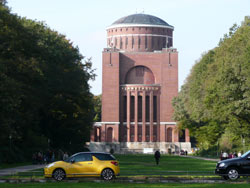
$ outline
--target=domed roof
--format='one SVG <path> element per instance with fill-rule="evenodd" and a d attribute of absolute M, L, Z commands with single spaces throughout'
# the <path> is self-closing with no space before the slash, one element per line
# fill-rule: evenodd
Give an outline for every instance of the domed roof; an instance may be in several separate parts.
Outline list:
<path fill-rule="evenodd" d="M 133 15 L 126 16 L 121 18 L 114 22 L 111 26 L 118 25 L 125 25 L 123 24 L 129 25 L 133 25 L 137 24 L 142 25 L 140 24 L 150 25 L 170 27 L 173 27 L 163 20 L 157 17 L 151 15 L 145 14 L 131 14 Z"/>

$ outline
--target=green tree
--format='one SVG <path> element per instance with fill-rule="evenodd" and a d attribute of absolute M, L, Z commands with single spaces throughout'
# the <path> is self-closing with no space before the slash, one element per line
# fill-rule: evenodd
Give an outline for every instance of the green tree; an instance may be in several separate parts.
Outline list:
<path fill-rule="evenodd" d="M 220 40 L 219 46 L 205 54 L 202 57 L 193 67 L 190 74 L 180 92 L 178 97 L 173 100 L 173 104 L 175 109 L 174 118 L 178 121 L 180 125 L 191 130 L 191 134 L 196 137 L 197 140 L 200 147 L 206 149 L 210 148 L 217 144 L 221 137 L 225 138 L 225 134 L 232 136 L 231 142 L 242 140 L 248 140 L 250 135 L 250 94 L 250 36 L 250 18 L 246 17 L 240 28 L 235 25 L 230 29 L 229 34 L 224 36 L 224 38 Z"/>
<path fill-rule="evenodd" d="M 0 148 L 10 152 L 18 151 L 22 151 L 23 155 L 30 158 L 32 151 L 39 149 L 45 149 L 49 147 L 74 151 L 82 150 L 85 142 L 89 141 L 89 137 L 94 115 L 94 109 L 88 81 L 96 76 L 93 71 L 91 59 L 85 59 L 79 52 L 78 48 L 73 46 L 72 42 L 62 35 L 52 30 L 43 23 L 37 22 L 11 14 L 9 9 L 1 3 L 0 6 L 0 111 Z M 6 159 L 10 157 L 5 156 L 1 157 Z M 11 149 L 8 144 L 12 145 Z"/>

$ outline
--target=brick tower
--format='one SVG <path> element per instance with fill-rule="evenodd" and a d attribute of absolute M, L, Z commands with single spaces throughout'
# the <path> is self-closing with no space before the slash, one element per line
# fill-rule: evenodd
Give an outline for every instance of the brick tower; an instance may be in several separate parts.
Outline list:
<path fill-rule="evenodd" d="M 107 48 L 103 49 L 102 80 L 102 122 L 95 123 L 91 136 L 91 141 L 89 146 L 90 150 L 99 151 L 109 151 L 111 148 L 120 153 L 153 151 L 158 148 L 163 152 L 178 152 L 183 149 L 188 151 L 192 150 L 188 130 L 185 130 L 181 135 L 176 128 L 176 122 L 172 119 L 173 113 L 173 108 L 170 101 L 178 94 L 178 51 L 173 47 L 173 33 L 174 27 L 157 17 L 145 14 L 134 14 L 119 19 L 107 28 Z"/>

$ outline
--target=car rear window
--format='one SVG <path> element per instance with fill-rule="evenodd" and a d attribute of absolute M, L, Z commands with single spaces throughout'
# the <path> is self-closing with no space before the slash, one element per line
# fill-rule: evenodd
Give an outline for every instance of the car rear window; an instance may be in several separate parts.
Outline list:
<path fill-rule="evenodd" d="M 97 159 L 102 160 L 116 160 L 115 157 L 109 154 L 95 153 L 92 155 L 95 156 Z"/>

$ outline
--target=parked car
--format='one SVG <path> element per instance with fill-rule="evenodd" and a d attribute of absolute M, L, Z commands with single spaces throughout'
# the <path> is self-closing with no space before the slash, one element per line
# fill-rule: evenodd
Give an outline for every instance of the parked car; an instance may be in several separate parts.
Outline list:
<path fill-rule="evenodd" d="M 217 174 L 221 176 L 225 179 L 229 179 L 234 180 L 238 179 L 241 176 L 250 176 L 250 149 L 249 151 L 242 155 L 241 157 L 224 160 L 217 163 L 215 171 L 215 174 Z"/>
<path fill-rule="evenodd" d="M 60 181 L 64 179 L 64 178 L 75 177 L 100 177 L 104 179 L 105 180 L 110 180 L 119 175 L 120 171 L 120 168 L 118 162 L 113 155 L 107 153 L 89 152 L 81 152 L 73 155 L 64 161 L 60 161 L 54 162 L 45 166 L 44 171 L 44 176 L 47 178 L 53 178 L 58 181 Z"/>

